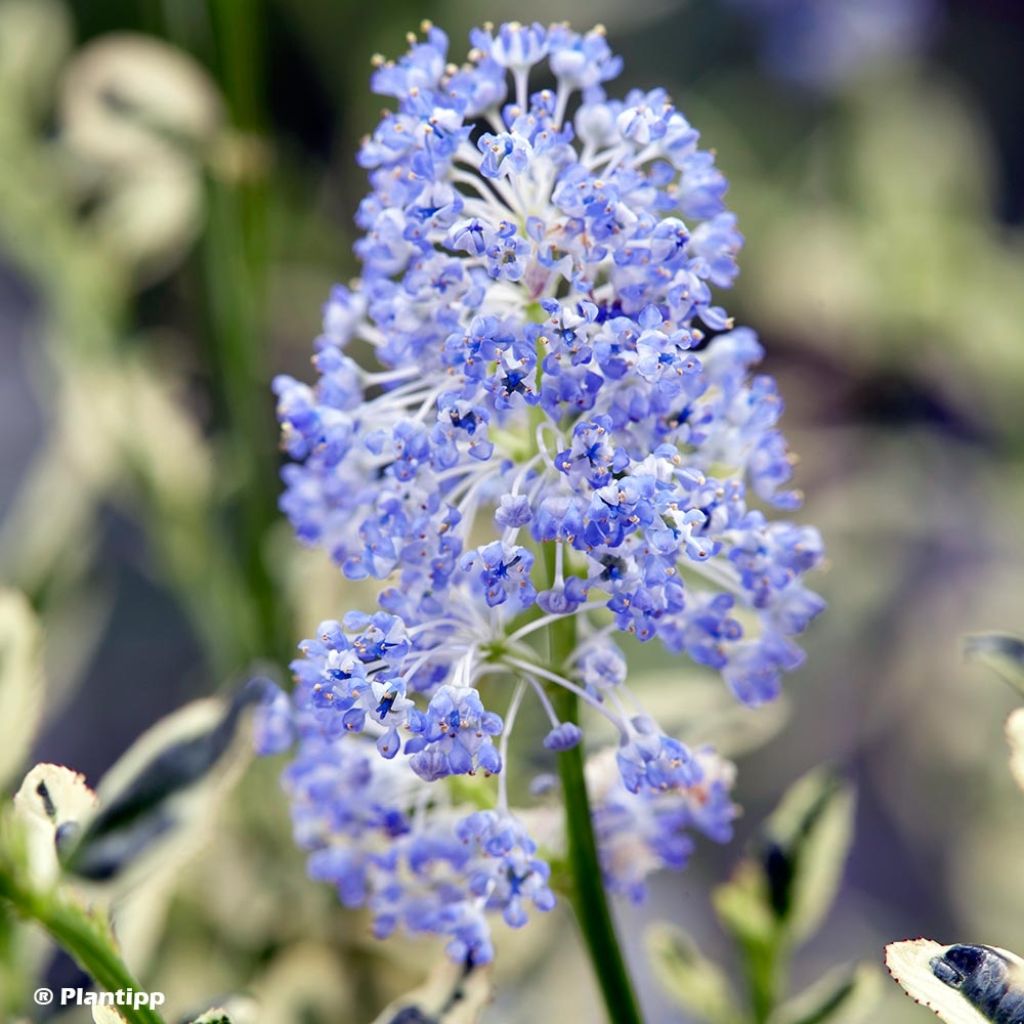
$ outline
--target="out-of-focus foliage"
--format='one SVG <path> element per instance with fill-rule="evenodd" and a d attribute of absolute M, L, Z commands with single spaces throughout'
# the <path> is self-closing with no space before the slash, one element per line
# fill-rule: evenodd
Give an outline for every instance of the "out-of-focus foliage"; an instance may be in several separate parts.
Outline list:
<path fill-rule="evenodd" d="M 736 943 L 747 986 L 746 1000 L 740 1001 L 724 968 L 701 952 L 691 937 L 672 925 L 658 924 L 648 932 L 647 945 L 655 972 L 675 1003 L 711 1024 L 809 1024 L 813 1022 L 855 1024 L 873 1014 L 880 986 L 878 969 L 870 963 L 832 968 L 801 994 L 787 999 L 789 963 L 794 949 L 815 935 L 836 896 L 852 838 L 855 799 L 852 787 L 830 770 L 818 769 L 797 780 L 761 829 L 755 853 L 738 864 L 730 880 L 713 891 L 713 902 L 721 925 Z"/>
<path fill-rule="evenodd" d="M 209 195 L 233 194 L 256 172 L 258 147 L 227 127 L 219 87 L 197 61 L 169 43 L 138 33 L 114 32 L 69 55 L 67 11 L 60 4 L 6 2 L 0 6 L 5 76 L 18 82 L 0 96 L 0 132 L 6 157 L 0 172 L 0 240 L 45 299 L 46 363 L 36 367 L 50 428 L 0 526 L 0 566 L 38 605 L 44 621 L 86 630 L 78 644 L 87 653 L 104 616 L 83 614 L 76 598 L 90 586 L 95 542 L 106 507 L 114 505 L 140 525 L 158 557 L 160 571 L 179 592 L 217 672 L 240 671 L 251 656 L 270 653 L 279 639 L 270 622 L 262 535 L 234 539 L 238 517 L 270 505 L 271 467 L 244 514 L 235 505 L 254 485 L 253 462 L 267 459 L 254 436 L 256 454 L 221 442 L 210 445 L 188 399 L 189 371 L 178 350 L 182 337 L 168 324 L 140 337 L 132 321 L 139 288 L 153 286 L 181 267 L 205 222 Z M 40 35 L 47 59 L 29 66 L 17 58 Z M 262 376 L 246 395 L 250 406 L 266 384 Z M 249 543 L 249 562 L 240 562 L 232 547 Z M 70 669 L 69 646 L 60 648 L 61 669 Z M 217 331 L 231 329 L 230 312 L 218 320 Z M 72 671 L 53 673 L 60 687 Z"/>
<path fill-rule="evenodd" d="M 246 711 L 261 694 L 258 688 L 248 687 L 229 702 L 214 697 L 188 705 L 149 729 L 109 771 L 94 794 L 81 775 L 64 766 L 40 763 L 29 771 L 12 801 L 0 803 L 0 929 L 4 931 L 0 960 L 3 997 L 15 1011 L 26 996 L 32 972 L 15 973 L 10 966 L 39 956 L 40 950 L 15 922 L 18 915 L 40 926 L 69 953 L 97 984 L 110 991 L 141 990 L 121 957 L 121 943 L 126 943 L 134 963 L 150 957 L 168 908 L 172 881 L 187 860 L 216 836 L 224 802 L 250 755 L 251 739 L 243 725 Z M 160 1016 L 134 1005 L 97 1017 L 137 1024 L 160 1024 Z M 8 645 L 38 643 L 37 626 L 28 617 L 7 627 Z M 229 1024 L 245 1018 L 230 1012 Z"/>
<path fill-rule="evenodd" d="M 762 857 L 767 877 L 772 905 L 782 926 L 795 942 L 804 941 L 818 929 L 837 892 L 846 855 L 852 840 L 854 797 L 852 789 L 827 771 L 820 770 L 798 781 L 789 791 L 778 809 L 767 822 L 764 831 L 765 851 Z"/>
<path fill-rule="evenodd" d="M 1022 695 L 1024 695 L 1024 641 L 1018 637 L 1004 634 L 989 633 L 970 636 L 965 640 L 965 653 L 968 659 L 989 667 Z"/>
<path fill-rule="evenodd" d="M 1024 642 L 1017 636 L 993 633 L 971 635 L 965 639 L 965 653 L 970 660 L 976 661 L 992 669 L 1018 693 L 1024 697 Z M 1024 708 L 1017 708 L 1007 719 L 1005 731 L 1011 752 L 1010 769 L 1015 780 L 1024 790 Z"/>
<path fill-rule="evenodd" d="M 947 1024 L 981 1024 L 985 1021 L 1024 1021 L 1024 961 L 1014 953 L 986 945 L 960 944 L 946 947 L 924 938 L 890 943 L 886 948 L 886 963 L 892 976 L 911 998 L 934 1012 Z M 1024 643 L 1015 636 L 991 633 L 968 636 L 963 646 L 968 657 L 990 667 L 1019 692 L 1024 694 Z M 1017 783 L 1024 789 L 1024 767 L 1022 755 L 1024 744 L 1024 708 L 1019 708 L 1007 719 L 1006 732 L 1011 748 L 1010 770 Z"/>
<path fill-rule="evenodd" d="M 96 243 L 144 277 L 161 276 L 194 239 L 202 224 L 204 193 L 200 162 L 222 134 L 222 102 L 215 83 L 184 53 L 150 37 L 124 33 L 105 36 L 82 49 L 62 75 L 58 118 L 75 188 L 91 207 L 88 224 Z"/>
<path fill-rule="evenodd" d="M 411 1020 L 429 1021 L 433 1024 L 476 1024 L 492 997 L 489 968 L 469 969 L 441 961 L 421 988 L 400 998 L 387 1007 L 373 1024 L 399 1024 Z"/>
<path fill-rule="evenodd" d="M 749 281 L 755 300 L 774 329 L 824 345 L 841 345 L 845 356 L 892 367 L 931 350 L 941 361 L 920 369 L 938 385 L 952 386 L 962 401 L 992 402 L 989 412 L 1015 420 L 1017 383 L 1024 372 L 1024 354 L 1017 330 L 1024 304 L 1015 282 L 1024 274 L 1024 249 L 1020 238 L 1000 232 L 987 207 L 985 181 L 990 172 L 987 150 L 971 111 L 940 84 L 911 80 L 874 83 L 853 94 L 839 117 L 808 148 L 786 177 L 801 183 L 807 201 L 801 209 L 761 188 L 749 191 L 755 219 L 748 229 L 754 254 Z M 832 162 L 839 163 L 826 198 L 810 199 L 816 178 L 829 176 Z"/>
<path fill-rule="evenodd" d="M 45 683 L 42 665 L 42 644 L 38 620 L 24 596 L 15 590 L 0 590 L 0 782 L 8 782 L 27 757 L 37 730 L 43 708 Z"/>
<path fill-rule="evenodd" d="M 771 1024 L 813 1024 L 828 1021 L 832 1024 L 849 1024 L 874 1019 L 881 988 L 881 977 L 877 966 L 872 963 L 862 963 L 852 966 L 834 968 L 799 995 L 787 1001 L 770 1019 Z"/>
<path fill-rule="evenodd" d="M 655 924 L 647 934 L 648 949 L 653 966 L 661 983 L 674 1001 L 702 1019 L 717 1024 L 737 1024 L 745 1019 L 729 980 L 722 967 L 702 954 L 692 939 L 679 929 L 667 924 Z"/>
<path fill-rule="evenodd" d="M 1013 712 L 1007 720 L 1006 729 L 1007 738 L 1011 749 L 1011 758 L 1010 765 L 1012 774 L 1020 787 L 1024 791 L 1024 707 Z"/>

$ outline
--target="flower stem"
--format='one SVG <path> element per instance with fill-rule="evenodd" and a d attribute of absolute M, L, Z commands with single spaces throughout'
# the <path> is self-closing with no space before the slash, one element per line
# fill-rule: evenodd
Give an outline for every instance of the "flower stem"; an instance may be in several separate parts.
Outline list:
<path fill-rule="evenodd" d="M 229 530 L 250 607 L 234 672 L 256 659 L 289 659 L 293 646 L 287 616 L 283 614 L 268 550 L 268 536 L 277 520 L 276 470 L 277 452 L 272 400 L 266 384 L 270 377 L 266 302 L 271 236 L 271 183 L 261 157 L 257 157 L 237 181 L 212 176 L 208 190 L 208 226 L 203 238 L 202 261 L 207 339 L 217 413 L 226 434 L 224 459 L 237 490 L 228 508 Z M 257 153 L 264 143 L 265 123 L 265 5 L 264 0 L 217 0 L 209 5 L 218 71 L 234 129 L 244 134 Z"/>
<path fill-rule="evenodd" d="M 559 772 L 562 784 L 568 845 L 568 865 L 572 883 L 572 903 L 604 1001 L 609 1020 L 614 1024 L 642 1024 L 643 1020 L 616 932 L 603 880 L 592 822 L 592 813 L 585 780 L 582 745 L 559 754 Z M 552 671 L 560 672 L 576 646 L 576 621 L 571 615 L 550 623 L 548 630 L 549 661 Z M 579 714 L 579 698 L 562 687 L 552 687 L 550 696 L 561 721 L 577 723 Z M 553 578 L 553 566 L 548 566 L 549 576 Z"/>
<path fill-rule="evenodd" d="M 113 993 L 142 990 L 141 986 L 124 963 L 117 951 L 109 929 L 104 922 L 72 899 L 57 891 L 37 892 L 22 887 L 0 866 L 0 899 L 6 899 L 20 915 L 39 924 L 79 965 L 102 988 Z M 163 1024 L 162 1017 L 147 1006 L 135 1007 L 130 1004 L 117 1006 L 118 1013 L 129 1024 Z"/>

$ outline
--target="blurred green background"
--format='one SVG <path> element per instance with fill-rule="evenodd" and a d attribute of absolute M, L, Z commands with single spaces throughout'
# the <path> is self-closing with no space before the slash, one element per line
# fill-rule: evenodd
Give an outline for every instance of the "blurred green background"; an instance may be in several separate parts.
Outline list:
<path fill-rule="evenodd" d="M 1024 325 L 1024 6 L 1015 0 L 594 0 L 355 4 L 336 0 L 0 0 L 0 575 L 29 596 L 47 632 L 48 717 L 35 757 L 73 765 L 95 780 L 141 729 L 185 700 L 232 684 L 258 662 L 282 669 L 297 638 L 358 598 L 319 555 L 301 550 L 276 508 L 278 459 L 269 378 L 278 371 L 303 375 L 329 285 L 354 275 L 352 215 L 365 187 L 354 149 L 382 105 L 367 87 L 372 53 L 397 54 L 425 16 L 447 29 L 458 54 L 471 24 L 486 19 L 603 21 L 627 68 L 613 89 L 664 86 L 718 154 L 747 243 L 729 309 L 760 332 L 788 405 L 785 422 L 808 503 L 799 516 L 825 533 L 830 569 L 816 581 L 831 607 L 810 632 L 807 665 L 789 683 L 786 707 L 746 727 L 738 743 L 740 836 L 731 848 L 703 848 L 685 875 L 659 878 L 647 908 L 621 907 L 651 1021 L 684 1020 L 657 991 L 642 960 L 639 931 L 654 916 L 681 921 L 711 952 L 727 955 L 706 894 L 740 856 L 745 838 L 795 776 L 824 760 L 840 765 L 859 785 L 856 839 L 838 904 L 795 966 L 798 985 L 839 959 L 880 960 L 885 941 L 919 935 L 1024 949 L 1024 801 L 1006 771 L 1002 726 L 1013 697 L 961 658 L 961 634 L 981 629 L 1024 630 Z M 432 957 L 423 946 L 375 947 L 329 892 L 305 881 L 270 763 L 258 766 L 234 802 L 223 835 L 166 896 L 166 922 L 138 955 L 153 983 L 182 1002 L 251 985 L 281 1001 L 276 1021 L 341 1019 L 298 1016 L 287 993 L 358 1006 L 367 1021 L 389 993 L 407 988 Z M 497 1020 L 598 1019 L 584 966 L 562 918 L 515 938 L 504 955 Z M 895 1024 L 922 1018 L 892 985 L 876 1017 Z M 645 675 L 683 671 L 643 651 Z M 59 957 L 48 963 L 51 978 L 75 975 Z"/>

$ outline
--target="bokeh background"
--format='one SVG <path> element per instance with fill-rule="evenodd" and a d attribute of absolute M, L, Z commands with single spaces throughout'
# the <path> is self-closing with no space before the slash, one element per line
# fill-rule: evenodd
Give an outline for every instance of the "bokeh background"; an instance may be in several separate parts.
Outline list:
<path fill-rule="evenodd" d="M 47 723 L 34 754 L 98 776 L 143 728 L 187 699 L 231 685 L 258 663 L 280 673 L 297 638 L 356 599 L 321 557 L 302 551 L 275 509 L 278 459 L 269 379 L 276 371 L 303 374 L 328 286 L 356 274 L 351 217 L 365 187 L 353 153 L 381 106 L 366 87 L 372 53 L 397 54 L 425 16 L 446 28 L 457 53 L 471 24 L 484 19 L 603 21 L 626 66 L 617 88 L 665 86 L 719 157 L 747 243 L 729 309 L 760 331 L 788 406 L 785 421 L 808 502 L 800 517 L 823 529 L 831 557 L 817 584 L 831 607 L 810 632 L 807 664 L 789 683 L 786 704 L 734 735 L 744 817 L 731 848 L 703 848 L 685 875 L 659 878 L 646 908 L 619 908 L 651 1022 L 682 1022 L 644 966 L 640 932 L 655 917 L 679 921 L 724 960 L 730 952 L 709 911 L 708 887 L 727 876 L 753 830 L 791 780 L 822 761 L 839 765 L 859 786 L 856 836 L 840 896 L 821 933 L 796 960 L 798 988 L 838 960 L 880 960 L 885 941 L 921 935 L 1024 949 L 1024 800 L 1008 776 L 1001 726 L 1014 697 L 961 656 L 961 635 L 978 629 L 1024 630 L 1024 3 L 1008 0 L 549 0 L 350 3 L 345 0 L 0 0 L 0 576 L 29 595 L 47 630 Z M 369 1020 L 390 993 L 410 987 L 437 951 L 367 943 L 364 923 L 307 880 L 290 842 L 274 764 L 258 765 L 237 795 L 216 842 L 179 877 L 144 945 L 147 976 L 185 1006 L 212 993 L 252 986 L 280 1001 L 282 1024 L 302 999 L 336 1009 L 312 1020 Z M 567 922 L 558 918 L 508 944 L 495 1020 L 601 1019 Z M 897 1024 L 924 1016 L 891 985 L 876 1018 Z M 644 651 L 641 670 L 654 680 L 685 671 Z M 74 977 L 72 966 L 55 958 L 50 976 Z"/>

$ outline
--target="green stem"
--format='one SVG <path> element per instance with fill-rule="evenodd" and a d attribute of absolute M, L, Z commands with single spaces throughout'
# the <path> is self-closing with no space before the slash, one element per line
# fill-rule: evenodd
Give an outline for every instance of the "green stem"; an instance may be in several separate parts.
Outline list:
<path fill-rule="evenodd" d="M 748 980 L 753 1016 L 755 1024 L 766 1024 L 775 1011 L 781 986 L 781 975 L 777 945 L 756 945 L 744 947 L 745 972 Z"/>
<path fill-rule="evenodd" d="M 604 1001 L 609 1020 L 614 1024 L 644 1024 L 617 936 L 604 884 L 592 822 L 592 814 L 585 778 L 582 746 L 577 746 L 559 755 L 559 772 L 562 784 L 568 845 L 568 866 L 573 885 L 572 903 Z M 576 646 L 576 621 L 571 615 L 553 622 L 548 628 L 549 661 L 552 671 L 560 672 Z M 579 717 L 579 701 L 575 694 L 559 687 L 552 688 L 551 697 L 561 721 L 576 723 Z M 553 579 L 553 545 L 548 545 L 547 555 L 549 579 Z"/>
<path fill-rule="evenodd" d="M 102 988 L 113 993 L 144 990 L 117 953 L 108 927 L 84 908 L 58 892 L 37 893 L 22 887 L 5 871 L 0 870 L 0 898 L 6 899 L 20 915 L 38 923 L 79 965 Z M 118 1012 L 128 1024 L 164 1024 L 160 1015 L 148 1007 L 117 1006 Z"/>
<path fill-rule="evenodd" d="M 252 614 L 242 643 L 242 664 L 257 658 L 287 659 L 291 651 L 290 624 L 282 610 L 267 550 L 268 535 L 278 520 L 276 501 L 277 458 L 272 401 L 269 391 L 267 305 L 269 251 L 270 187 L 265 168 L 253 168 L 239 181 L 211 180 L 209 188 L 209 222 L 203 245 L 203 267 L 209 344 L 216 397 L 227 435 L 226 456 L 237 488 L 228 518 L 237 544 L 236 554 Z M 235 128 L 258 140 L 264 129 L 264 0 L 217 0 L 210 6 L 219 72 Z"/>
<path fill-rule="evenodd" d="M 24 987 L 21 983 L 18 945 L 15 920 L 13 914 L 4 903 L 0 903 L 0 1019 L 16 1019 L 23 993 Z"/>

